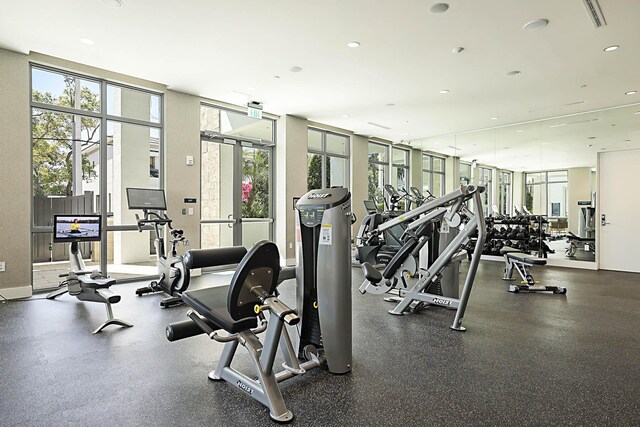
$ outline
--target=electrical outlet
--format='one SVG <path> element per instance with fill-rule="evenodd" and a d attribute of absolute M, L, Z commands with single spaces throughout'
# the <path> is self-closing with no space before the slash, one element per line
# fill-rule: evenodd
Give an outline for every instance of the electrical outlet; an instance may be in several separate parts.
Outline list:
<path fill-rule="evenodd" d="M 293 247 L 293 243 L 290 242 L 289 245 L 289 249 L 292 249 Z"/>
<path fill-rule="evenodd" d="M 2 272 L 6 271 L 5 266 L 5 262 L 0 262 L 0 272 Z"/>

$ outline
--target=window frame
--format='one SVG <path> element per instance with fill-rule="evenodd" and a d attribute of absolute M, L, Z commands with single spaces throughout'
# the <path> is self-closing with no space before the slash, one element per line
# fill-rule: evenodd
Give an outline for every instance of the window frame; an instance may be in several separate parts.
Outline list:
<path fill-rule="evenodd" d="M 347 135 L 311 126 L 307 127 L 307 155 L 311 154 L 321 156 L 321 189 L 325 189 L 330 177 L 327 174 L 327 161 L 328 157 L 333 157 L 345 160 L 345 188 L 350 189 L 350 147 L 351 139 L 349 135 Z M 346 139 L 345 140 L 345 155 L 333 152 L 327 151 L 327 135 L 331 135 Z M 310 132 L 316 132 L 320 133 L 321 139 L 321 149 L 310 148 L 308 144 Z M 307 174 L 308 172 L 308 164 L 307 166 Z"/>
<path fill-rule="evenodd" d="M 443 197 L 446 193 L 446 158 L 426 152 L 422 152 L 421 161 L 421 166 L 422 172 L 421 176 L 423 191 L 425 186 L 425 173 L 429 178 L 429 183 L 428 187 L 430 192 L 436 197 Z M 434 174 L 441 175 L 441 194 L 437 195 L 433 193 L 433 181 Z M 434 165 L 434 159 L 439 159 L 442 163 L 442 171 L 435 171 L 433 167 Z M 428 158 L 427 166 L 425 169 L 425 159 Z"/>
<path fill-rule="evenodd" d="M 524 206 L 526 207 L 527 188 L 529 185 L 534 186 L 532 185 L 544 186 L 545 206 L 544 212 L 540 214 L 548 218 L 567 218 L 568 214 L 568 194 L 565 203 L 565 208 L 567 215 L 565 216 L 553 216 L 549 215 L 549 208 L 550 204 L 549 199 L 549 185 L 558 184 L 566 184 L 568 190 L 569 178 L 568 169 L 552 169 L 554 170 L 532 171 L 524 172 L 523 187 Z M 555 172 L 562 172 L 566 174 L 566 180 L 558 181 L 549 181 L 549 173 L 553 173 Z M 544 179 L 539 182 L 529 184 L 527 181 L 527 176 L 536 174 L 544 174 Z"/>

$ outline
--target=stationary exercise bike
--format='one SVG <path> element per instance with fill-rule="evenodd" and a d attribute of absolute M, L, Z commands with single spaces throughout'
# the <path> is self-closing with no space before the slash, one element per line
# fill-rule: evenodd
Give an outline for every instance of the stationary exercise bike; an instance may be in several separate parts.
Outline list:
<path fill-rule="evenodd" d="M 166 211 L 166 203 L 164 190 L 132 188 L 127 188 L 127 193 L 129 209 L 143 209 L 143 219 L 136 215 L 138 229 L 141 233 L 146 225 L 153 225 L 156 237 L 154 243 L 157 256 L 158 280 L 151 281 L 149 285 L 136 290 L 136 295 L 141 296 L 148 293 L 163 292 L 171 296 L 160 302 L 161 307 L 165 308 L 182 304 L 181 294 L 187 289 L 190 281 L 190 270 L 185 264 L 184 258 L 177 253 L 177 247 L 180 242 L 185 242 L 185 237 L 182 229 L 173 229 L 172 220 L 162 211 Z M 166 253 L 164 233 L 165 225 L 169 229 L 171 237 L 170 244 L 172 248 Z"/>

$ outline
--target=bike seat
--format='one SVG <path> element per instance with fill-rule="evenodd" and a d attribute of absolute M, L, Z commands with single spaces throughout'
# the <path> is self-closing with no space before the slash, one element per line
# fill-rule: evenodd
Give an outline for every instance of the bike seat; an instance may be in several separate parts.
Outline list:
<path fill-rule="evenodd" d="M 366 279 L 373 284 L 376 284 L 380 282 L 383 278 L 381 273 L 370 264 L 366 262 L 361 265 L 362 270 Z"/>

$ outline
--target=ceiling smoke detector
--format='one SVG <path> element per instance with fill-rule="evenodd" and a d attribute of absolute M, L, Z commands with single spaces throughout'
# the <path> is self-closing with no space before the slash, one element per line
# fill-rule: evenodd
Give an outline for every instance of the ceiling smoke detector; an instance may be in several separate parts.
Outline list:
<path fill-rule="evenodd" d="M 541 29 L 547 26 L 550 20 L 546 19 L 536 19 L 538 20 L 531 21 L 527 23 L 523 26 L 523 30 L 528 31 L 536 31 Z"/>
<path fill-rule="evenodd" d="M 437 3 L 433 5 L 432 5 L 430 9 L 431 12 L 434 13 L 442 13 L 446 12 L 449 8 L 449 4 L 445 3 Z"/>
<path fill-rule="evenodd" d="M 124 5 L 123 1 L 119 0 L 99 0 L 100 3 L 105 6 L 112 8 L 120 8 Z"/>

